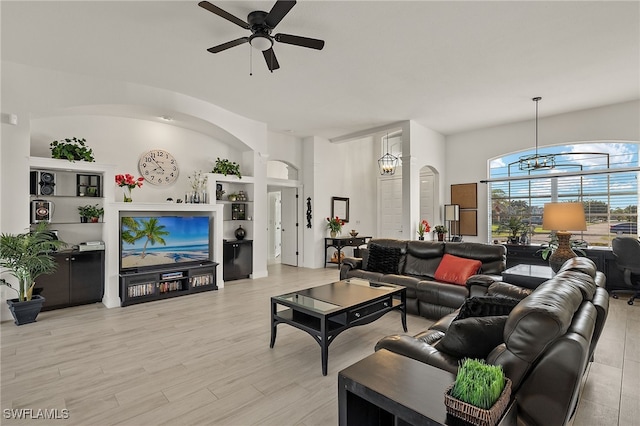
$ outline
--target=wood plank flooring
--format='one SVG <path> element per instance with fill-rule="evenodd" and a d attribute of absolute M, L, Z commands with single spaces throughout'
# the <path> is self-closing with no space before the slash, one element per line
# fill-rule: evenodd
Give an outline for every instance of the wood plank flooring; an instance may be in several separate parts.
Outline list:
<path fill-rule="evenodd" d="M 231 282 L 221 290 L 123 308 L 107 309 L 98 304 L 40 313 L 37 323 L 17 327 L 11 322 L 2 322 L 0 340 L 2 424 L 131 425 L 337 425 L 337 372 L 372 353 L 375 343 L 385 335 L 402 332 L 400 313 L 393 312 L 366 326 L 353 328 L 339 335 L 329 348 L 328 376 L 321 376 L 320 346 L 306 333 L 285 325 L 279 325 L 275 348 L 269 349 L 269 296 L 335 281 L 338 275 L 336 268 L 310 269 L 274 265 L 269 267 L 269 278 Z M 640 401 L 640 305 L 628 306 L 624 300 L 612 300 L 612 309 L 593 363 L 589 370 L 574 425 L 638 425 Z M 7 409 L 32 409 L 35 416 L 39 409 L 56 409 L 60 416 L 68 411 L 68 419 L 27 421 L 6 418 Z M 409 334 L 414 334 L 429 326 L 432 321 L 408 315 Z"/>

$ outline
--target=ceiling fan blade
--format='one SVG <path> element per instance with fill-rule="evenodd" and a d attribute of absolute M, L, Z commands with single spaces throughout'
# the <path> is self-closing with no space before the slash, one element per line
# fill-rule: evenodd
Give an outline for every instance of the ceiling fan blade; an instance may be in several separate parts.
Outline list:
<path fill-rule="evenodd" d="M 268 15 L 265 18 L 265 23 L 273 29 L 286 15 L 296 3 L 296 1 L 282 0 L 278 0 L 272 8 Z"/>
<path fill-rule="evenodd" d="M 251 29 L 248 23 L 216 6 L 207 1 L 202 1 L 197 4 L 201 7 L 231 22 L 245 29 Z"/>
<path fill-rule="evenodd" d="M 274 38 L 276 41 L 284 43 L 289 44 L 320 50 L 322 50 L 325 42 L 322 40 L 293 35 L 285 34 L 276 34 Z"/>
<path fill-rule="evenodd" d="M 238 39 L 221 44 L 207 49 L 210 53 L 218 53 L 225 50 L 245 43 L 248 42 L 249 38 L 247 37 L 243 37 Z"/>
<path fill-rule="evenodd" d="M 263 51 L 263 55 L 270 71 L 273 72 L 273 70 L 279 69 L 280 67 L 274 52 L 273 48 L 270 48 L 270 49 Z"/>

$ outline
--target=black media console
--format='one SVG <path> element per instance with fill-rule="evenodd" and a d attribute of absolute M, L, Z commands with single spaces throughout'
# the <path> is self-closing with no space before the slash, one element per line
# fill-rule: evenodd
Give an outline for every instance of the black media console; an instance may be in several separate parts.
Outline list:
<path fill-rule="evenodd" d="M 120 292 L 121 306 L 125 306 L 206 291 L 217 290 L 216 279 L 216 269 L 218 262 L 204 262 L 197 265 L 193 265 L 158 269 L 154 270 L 135 271 L 120 274 Z"/>

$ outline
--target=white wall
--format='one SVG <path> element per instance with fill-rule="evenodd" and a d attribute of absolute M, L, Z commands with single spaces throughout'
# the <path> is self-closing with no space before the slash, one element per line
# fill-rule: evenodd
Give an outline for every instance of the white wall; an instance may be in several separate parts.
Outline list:
<path fill-rule="evenodd" d="M 184 197 L 185 192 L 191 190 L 188 177 L 196 170 L 211 172 L 217 156 L 241 163 L 242 153 L 223 143 L 201 133 L 168 124 L 146 120 L 109 116 L 65 116 L 36 119 L 31 121 L 31 156 L 51 158 L 49 146 L 51 141 L 74 137 L 85 138 L 88 146 L 92 148 L 97 162 L 117 165 L 116 173 L 129 173 L 139 177 L 138 162 L 141 154 L 152 149 L 164 149 L 171 153 L 176 159 L 180 168 L 179 176 L 176 182 L 168 186 L 157 186 L 146 182 L 143 186 L 132 191 L 135 202 L 164 202 L 168 196 L 176 200 Z M 121 191 L 116 187 L 116 201 L 120 201 Z M 115 186 L 115 182 L 106 182 L 103 184 Z"/>
<path fill-rule="evenodd" d="M 488 160 L 511 152 L 535 148 L 535 120 L 528 121 L 487 128 L 448 136 L 446 138 L 445 191 L 446 195 L 445 203 L 450 201 L 450 184 L 478 182 L 488 177 Z M 573 112 L 539 119 L 539 131 L 538 142 L 540 146 L 593 141 L 640 141 L 640 101 L 633 101 L 603 107 Z M 487 210 L 488 202 L 487 185 L 478 183 L 478 237 L 464 236 L 465 241 L 488 242 L 488 219 Z"/>

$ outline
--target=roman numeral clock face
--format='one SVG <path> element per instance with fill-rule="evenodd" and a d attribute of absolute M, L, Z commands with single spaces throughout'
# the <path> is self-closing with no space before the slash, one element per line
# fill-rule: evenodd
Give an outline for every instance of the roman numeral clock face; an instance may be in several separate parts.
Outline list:
<path fill-rule="evenodd" d="M 145 181 L 155 185 L 170 185 L 177 179 L 179 172 L 179 167 L 177 161 L 171 154 L 164 150 L 159 149 L 155 149 L 142 154 L 139 160 L 139 170 Z"/>

